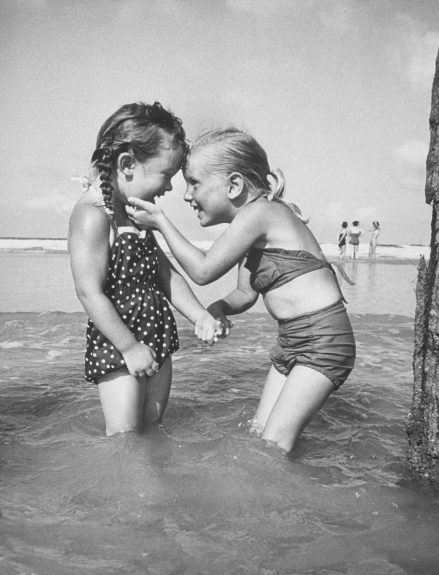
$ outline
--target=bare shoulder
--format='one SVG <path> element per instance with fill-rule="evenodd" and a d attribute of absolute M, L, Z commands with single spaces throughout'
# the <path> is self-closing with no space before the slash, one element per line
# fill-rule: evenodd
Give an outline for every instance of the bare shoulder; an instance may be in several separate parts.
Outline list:
<path fill-rule="evenodd" d="M 234 218 L 229 227 L 228 236 L 234 230 L 238 231 L 238 230 L 253 242 L 254 242 L 266 237 L 267 228 L 270 224 L 270 217 L 266 217 L 270 211 L 270 202 L 264 198 L 261 198 L 256 201 L 243 205 Z"/>
<path fill-rule="evenodd" d="M 304 223 L 287 204 L 279 201 L 272 201 L 265 198 L 261 198 L 256 201 L 245 205 L 235 218 L 240 225 L 245 225 L 258 226 L 259 229 L 269 234 L 274 228 L 277 232 L 281 229 L 290 231 L 295 229 L 299 234 L 306 226 Z"/>
<path fill-rule="evenodd" d="M 263 197 L 244 205 L 236 217 L 236 219 L 243 221 L 250 221 L 253 223 L 257 222 L 262 223 L 270 219 L 276 213 L 277 209 L 273 202 Z"/>
<path fill-rule="evenodd" d="M 301 229 L 305 224 L 296 214 L 288 204 L 282 201 L 264 199 L 260 201 L 254 202 L 254 207 L 255 217 L 265 220 L 270 224 L 275 223 L 276 226 L 280 225 L 280 226 L 284 225 L 290 227 L 297 227 Z"/>
<path fill-rule="evenodd" d="M 97 221 L 101 219 L 107 219 L 107 217 L 99 202 L 97 201 L 95 193 L 85 192 L 81 197 L 75 205 L 72 211 L 71 219 L 83 219 L 81 218 L 91 219 Z"/>
<path fill-rule="evenodd" d="M 257 247 L 263 247 L 304 250 L 314 254 L 318 257 L 322 256 L 321 250 L 319 245 L 308 225 L 296 215 L 296 213 L 286 204 L 280 201 L 254 202 L 259 205 L 258 209 L 260 213 L 260 226 L 264 228 L 265 234 L 265 245 Z"/>
<path fill-rule="evenodd" d="M 72 211 L 69 224 L 69 238 L 78 234 L 91 236 L 105 234 L 108 236 L 110 226 L 108 218 L 103 208 L 96 205 L 96 196 L 87 192 L 77 202 Z"/>

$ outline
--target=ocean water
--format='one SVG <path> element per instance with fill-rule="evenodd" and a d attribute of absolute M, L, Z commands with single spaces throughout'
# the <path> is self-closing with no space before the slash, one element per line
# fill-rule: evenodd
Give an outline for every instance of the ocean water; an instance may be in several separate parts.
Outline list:
<path fill-rule="evenodd" d="M 0 553 L 1 575 L 181 575 L 339 575 L 437 575 L 439 571 L 439 492 L 431 487 L 422 487 L 410 477 L 406 462 L 407 441 L 405 423 L 412 395 L 412 359 L 416 269 L 415 264 L 348 262 L 343 266 L 356 285 L 341 280 L 358 343 L 357 367 L 339 392 L 335 393 L 305 431 L 295 451 L 287 457 L 248 434 L 248 422 L 255 411 L 268 368 L 268 352 L 275 339 L 276 327 L 259 302 L 254 310 L 235 317 L 231 336 L 210 348 L 194 338 L 190 324 L 177 314 L 182 349 L 174 356 L 174 384 L 162 427 L 143 434 L 107 438 L 96 389 L 82 379 L 86 318 L 75 298 L 66 254 L 0 253 L 2 280 L 0 290 Z M 195 289 L 206 304 L 233 287 L 233 272 L 214 285 Z"/>

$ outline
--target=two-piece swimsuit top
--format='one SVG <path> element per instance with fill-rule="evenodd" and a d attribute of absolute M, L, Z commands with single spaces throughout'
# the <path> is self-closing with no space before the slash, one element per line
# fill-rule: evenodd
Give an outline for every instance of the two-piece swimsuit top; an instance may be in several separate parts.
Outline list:
<path fill-rule="evenodd" d="M 263 294 L 283 285 L 300 276 L 316 270 L 326 268 L 330 270 L 333 274 L 343 300 L 344 300 L 335 271 L 330 263 L 315 256 L 309 252 L 302 250 L 289 250 L 281 248 L 251 248 L 248 253 L 244 266 L 250 271 L 250 285 L 257 292 Z M 250 201 L 255 201 L 260 198 L 256 198 Z M 275 198 L 271 201 L 280 201 Z"/>
<path fill-rule="evenodd" d="M 326 268 L 330 270 L 335 276 L 335 272 L 329 262 L 320 259 L 307 251 L 297 250 L 289 250 L 277 248 L 266 248 L 264 249 L 252 248 L 249 252 L 244 266 L 250 271 L 250 283 L 253 289 L 259 293 L 264 294 L 271 290 L 281 286 L 300 276 L 311 272 L 315 270 Z"/>

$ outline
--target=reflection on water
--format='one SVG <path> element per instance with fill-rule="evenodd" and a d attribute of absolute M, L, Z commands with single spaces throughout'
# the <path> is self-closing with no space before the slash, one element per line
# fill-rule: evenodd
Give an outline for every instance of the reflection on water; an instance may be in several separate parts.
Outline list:
<path fill-rule="evenodd" d="M 404 315 L 414 316 L 416 300 L 415 295 L 417 272 L 417 262 L 408 262 L 403 265 L 395 263 L 381 263 L 373 260 L 369 262 L 350 260 L 341 262 L 343 269 L 355 285 L 350 285 L 338 274 L 339 279 L 342 290 L 348 302 L 348 310 L 352 313 L 366 313 Z"/>

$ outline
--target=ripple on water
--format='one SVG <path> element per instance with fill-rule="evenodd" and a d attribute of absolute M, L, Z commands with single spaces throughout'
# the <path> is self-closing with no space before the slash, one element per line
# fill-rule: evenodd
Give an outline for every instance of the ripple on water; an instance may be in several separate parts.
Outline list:
<path fill-rule="evenodd" d="M 178 565 L 186 573 L 290 574 L 333 573 L 403 573 L 434 575 L 438 562 L 439 494 L 421 492 L 402 479 L 405 475 L 405 416 L 410 406 L 412 330 L 410 317 L 354 314 L 353 323 L 359 345 L 357 366 L 348 381 L 330 399 L 303 434 L 296 449 L 289 457 L 249 435 L 247 423 L 254 413 L 269 366 L 267 355 L 276 327 L 262 315 L 242 315 L 231 337 L 209 351 L 193 339 L 192 328 L 183 323 L 181 331 L 182 347 L 175 365 L 174 385 L 162 428 L 140 435 L 130 434 L 111 439 L 104 437 L 104 424 L 96 388 L 82 380 L 84 316 L 29 316 L 20 317 L 1 333 L 0 341 L 23 341 L 23 347 L 1 349 L 1 489 L 2 529 L 9 544 L 2 564 L 12 572 L 31 572 L 57 575 L 85 573 L 173 573 Z"/>

